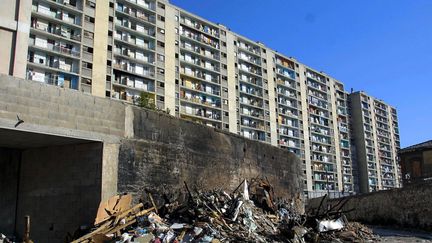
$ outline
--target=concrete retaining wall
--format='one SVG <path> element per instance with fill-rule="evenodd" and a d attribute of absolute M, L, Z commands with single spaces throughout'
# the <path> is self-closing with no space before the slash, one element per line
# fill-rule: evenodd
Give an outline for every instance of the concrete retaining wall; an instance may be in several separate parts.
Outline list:
<path fill-rule="evenodd" d="M 19 128 L 36 132 L 40 131 L 46 133 L 96 139 L 102 140 L 106 140 L 110 137 L 124 137 L 125 109 L 126 105 L 120 102 L 104 98 L 95 97 L 75 90 L 65 89 L 42 83 L 20 79 L 0 74 L 0 125 L 11 127 L 16 123 L 17 115 L 25 121 Z"/>
<path fill-rule="evenodd" d="M 301 163 L 295 155 L 289 152 L 270 145 L 246 139 L 240 136 L 215 130 L 202 125 L 177 119 L 167 115 L 138 109 L 134 109 L 131 115 L 133 115 L 134 139 L 124 140 L 121 145 L 119 159 L 119 192 L 133 192 L 139 196 L 143 195 L 143 188 L 162 188 L 184 193 L 185 189 L 183 182 L 186 181 L 190 187 L 197 185 L 203 189 L 223 188 L 232 189 L 238 186 L 242 180 L 258 177 L 267 177 L 274 186 L 276 195 L 287 197 L 298 197 L 301 193 L 303 180 L 302 176 Z"/>
<path fill-rule="evenodd" d="M 432 231 L 432 209 L 431 205 L 432 197 L 432 182 L 422 184 L 412 185 L 403 188 L 385 191 L 382 191 L 349 197 L 349 202 L 344 206 L 343 210 L 355 208 L 355 210 L 347 214 L 348 219 L 370 224 L 383 225 L 394 225 L 402 227 L 421 229 Z M 307 208 L 317 208 L 321 199 L 317 198 L 308 202 Z M 333 204 L 339 200 L 335 199 L 328 202 Z"/>

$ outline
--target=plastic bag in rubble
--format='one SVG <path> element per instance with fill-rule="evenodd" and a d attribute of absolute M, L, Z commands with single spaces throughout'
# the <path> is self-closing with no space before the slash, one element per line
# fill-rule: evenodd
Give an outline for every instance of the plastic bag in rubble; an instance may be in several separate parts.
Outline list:
<path fill-rule="evenodd" d="M 163 243 L 167 243 L 171 242 L 174 238 L 175 236 L 174 232 L 170 230 L 170 232 L 169 230 L 163 239 L 162 243 L 163 241 Z"/>
<path fill-rule="evenodd" d="M 132 242 L 132 240 L 133 236 L 127 233 L 123 233 L 121 236 L 121 238 L 118 242 L 117 240 L 116 243 L 128 243 Z"/>
<path fill-rule="evenodd" d="M 165 231 L 169 230 L 169 228 L 158 215 L 152 212 L 153 213 L 150 213 L 148 217 L 148 221 L 153 225 L 154 225 L 154 228 L 161 232 L 165 232 Z"/>
<path fill-rule="evenodd" d="M 342 217 L 335 220 L 323 220 L 318 222 L 318 228 L 319 232 L 325 232 L 333 230 L 338 230 L 343 229 L 345 224 L 343 219 Z"/>
<path fill-rule="evenodd" d="M 236 221 L 237 218 L 240 211 L 241 206 L 243 205 L 243 201 L 239 200 L 238 202 L 237 200 L 236 206 L 232 220 L 232 221 Z"/>
<path fill-rule="evenodd" d="M 247 226 L 248 227 L 248 231 L 249 233 L 253 232 L 257 229 L 257 225 L 255 223 L 253 219 L 252 210 L 248 207 L 244 207 L 244 214 L 245 214 L 243 218 L 243 224 Z"/>
<path fill-rule="evenodd" d="M 245 178 L 244 183 L 243 196 L 244 200 L 247 200 L 245 201 L 249 200 L 249 195 L 247 181 Z"/>
<path fill-rule="evenodd" d="M 283 208 L 282 208 L 278 210 L 278 213 L 281 219 L 285 219 L 288 220 L 290 219 L 290 215 L 287 209 Z"/>

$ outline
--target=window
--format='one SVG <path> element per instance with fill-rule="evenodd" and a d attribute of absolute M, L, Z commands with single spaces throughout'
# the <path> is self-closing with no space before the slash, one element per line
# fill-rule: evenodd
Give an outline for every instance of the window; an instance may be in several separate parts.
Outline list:
<path fill-rule="evenodd" d="M 178 34 L 179 33 L 179 29 L 177 28 L 175 28 L 175 33 Z"/>
<path fill-rule="evenodd" d="M 95 38 L 94 37 L 94 34 L 91 32 L 84 30 L 84 37 L 91 39 Z"/>
<path fill-rule="evenodd" d="M 159 2 L 158 3 L 158 7 L 162 9 L 165 9 L 165 5 Z"/>
<path fill-rule="evenodd" d="M 224 36 L 226 35 L 226 31 L 222 30 L 221 31 L 221 35 Z"/>
<path fill-rule="evenodd" d="M 166 45 L 162 42 L 160 41 L 157 41 L 158 48 L 159 47 L 160 47 L 164 48 L 165 46 Z"/>
<path fill-rule="evenodd" d="M 83 46 L 83 51 L 89 53 L 93 53 L 93 48 L 91 47 Z"/>
<path fill-rule="evenodd" d="M 161 28 L 158 28 L 158 32 L 163 35 L 165 34 L 165 30 Z"/>
<path fill-rule="evenodd" d="M 92 84 L 92 80 L 88 78 L 84 78 L 83 76 L 82 81 L 82 83 L 90 85 Z"/>
<path fill-rule="evenodd" d="M 82 62 L 82 66 L 83 68 L 92 69 L 92 63 L 84 62 Z"/>
<path fill-rule="evenodd" d="M 164 62 L 165 59 L 164 55 L 158 54 L 157 55 L 157 60 L 161 62 Z"/>
<path fill-rule="evenodd" d="M 179 20 L 179 18 L 176 14 L 175 19 L 175 21 L 178 22 Z"/>
<path fill-rule="evenodd" d="M 165 20 L 165 17 L 160 15 L 158 15 L 157 18 L 159 20 L 162 22 L 166 21 Z"/>
<path fill-rule="evenodd" d="M 86 6 L 87 6 L 94 9 L 96 7 L 96 3 L 90 0 L 86 0 Z"/>
<path fill-rule="evenodd" d="M 87 22 L 94 23 L 95 21 L 95 19 L 94 18 L 87 15 L 86 14 L 84 20 Z"/>

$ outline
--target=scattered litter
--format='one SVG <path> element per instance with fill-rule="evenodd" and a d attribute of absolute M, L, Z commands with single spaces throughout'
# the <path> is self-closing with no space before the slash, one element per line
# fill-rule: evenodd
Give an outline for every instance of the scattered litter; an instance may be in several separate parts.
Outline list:
<path fill-rule="evenodd" d="M 301 214 L 295 210 L 292 201 L 275 200 L 273 188 L 267 179 L 255 179 L 250 181 L 245 180 L 232 192 L 227 192 L 222 190 L 202 191 L 197 190 L 191 191 L 185 182 L 188 199 L 185 203 L 169 202 L 158 209 L 152 197 L 149 193 L 150 200 L 147 205 L 152 205 L 153 207 L 145 209 L 142 202 L 132 207 L 130 203 L 132 200 L 129 194 L 114 197 L 107 201 L 102 203 L 93 228 L 89 230 L 87 234 L 77 236 L 71 243 L 86 242 L 115 242 L 123 243 L 145 242 L 160 243 L 205 242 L 211 243 L 226 242 L 294 242 L 298 243 L 313 242 L 336 242 L 355 241 L 364 242 L 376 239 L 370 229 L 358 223 L 351 223 L 346 220 L 341 209 L 346 202 L 340 202 L 335 206 L 322 211 L 320 206 L 316 212 Z"/>

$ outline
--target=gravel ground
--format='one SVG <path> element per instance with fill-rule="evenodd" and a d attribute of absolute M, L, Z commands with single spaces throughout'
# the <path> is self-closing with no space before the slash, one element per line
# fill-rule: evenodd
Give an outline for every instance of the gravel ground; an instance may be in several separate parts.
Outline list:
<path fill-rule="evenodd" d="M 375 234 L 380 236 L 380 238 L 379 242 L 396 242 L 403 243 L 424 242 L 432 242 L 432 233 L 417 231 L 406 230 L 394 229 L 387 228 L 376 226 L 370 226 L 368 227 L 372 228 Z"/>

